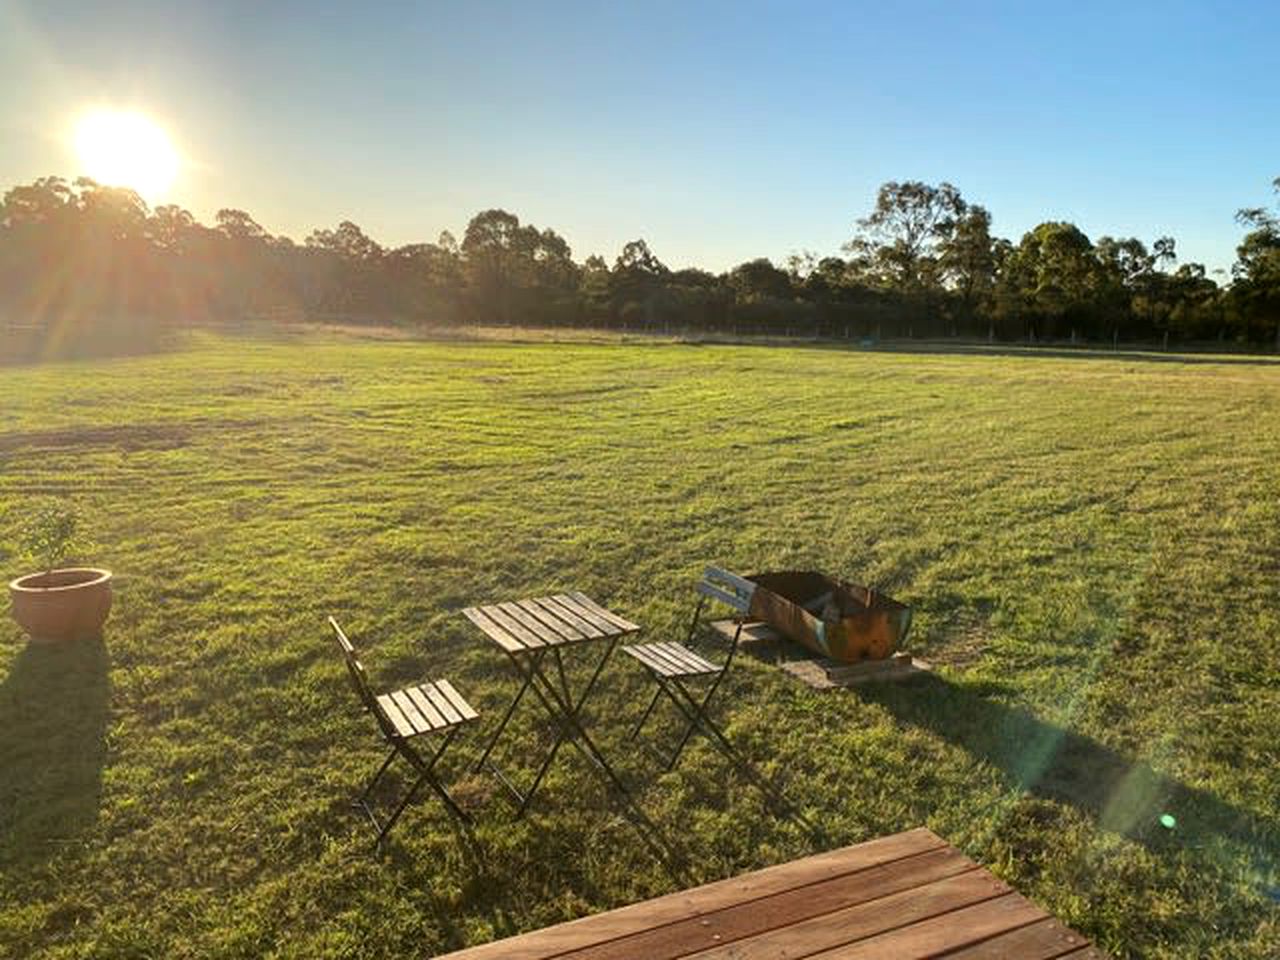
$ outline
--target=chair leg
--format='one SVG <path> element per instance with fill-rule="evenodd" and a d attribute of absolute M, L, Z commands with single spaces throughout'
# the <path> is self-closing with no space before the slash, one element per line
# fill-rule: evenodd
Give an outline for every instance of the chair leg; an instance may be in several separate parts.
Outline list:
<path fill-rule="evenodd" d="M 459 728 L 454 726 L 446 735 L 443 741 L 433 755 L 423 772 L 428 784 L 439 797 L 453 815 L 463 822 L 470 822 L 470 816 L 459 807 L 447 790 L 434 773 L 434 768 L 458 732 Z"/>
<path fill-rule="evenodd" d="M 809 830 L 814 831 L 812 824 L 789 803 L 782 795 L 734 746 L 723 732 L 710 718 L 704 707 L 709 697 L 700 704 L 686 688 L 677 682 L 673 684 L 686 699 L 688 708 L 676 702 L 692 725 L 710 739 L 731 764 L 750 780 L 761 792 L 769 803 L 777 807 L 778 812 L 793 817 Z"/>
<path fill-rule="evenodd" d="M 380 850 L 392 828 L 415 797 L 423 785 L 429 786 L 437 795 L 450 813 L 464 823 L 470 823 L 471 817 L 459 807 L 434 772 L 434 768 L 460 729 L 456 727 L 448 732 L 429 760 L 425 759 L 405 741 L 397 742 L 364 793 L 354 804 L 362 809 L 378 830 L 374 848 Z M 418 777 L 406 792 L 387 821 L 380 823 L 368 803 L 373 787 L 385 772 L 397 755 L 403 756 L 419 773 Z"/>
<path fill-rule="evenodd" d="M 712 687 L 700 703 L 689 692 L 677 679 L 663 684 L 666 693 L 689 724 L 669 761 L 668 770 L 673 769 L 694 733 L 706 726 L 713 727 L 706 712 L 712 695 L 715 693 L 716 686 Z M 687 706 L 672 692 L 672 688 L 680 693 L 687 702 Z"/>
<path fill-rule="evenodd" d="M 366 804 L 377 784 L 385 773 L 398 753 L 393 747 L 378 770 L 368 784 L 357 801 L 353 801 L 353 804 L 360 805 Z"/>
<path fill-rule="evenodd" d="M 654 709 L 663 692 L 660 686 L 655 691 L 655 693 L 648 706 L 631 732 L 629 739 L 633 740 L 638 736 Z"/>
<path fill-rule="evenodd" d="M 375 847 L 380 850 L 386 837 L 405 809 L 412 800 L 421 786 L 427 779 L 426 774 L 418 778 L 406 793 L 388 820 L 382 825 L 375 842 Z"/>

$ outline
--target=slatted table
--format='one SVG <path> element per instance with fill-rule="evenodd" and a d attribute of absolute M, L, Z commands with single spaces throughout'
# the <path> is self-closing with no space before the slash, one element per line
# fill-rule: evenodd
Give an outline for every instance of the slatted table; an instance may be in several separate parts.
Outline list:
<path fill-rule="evenodd" d="M 855 960 L 942 957 L 955 960 L 1104 960 L 1104 954 L 926 829 L 922 828 L 795 861 L 448 955 L 447 960 L 625 960 L 798 960 L 804 958 Z"/>
<path fill-rule="evenodd" d="M 625 786 L 587 733 L 581 721 L 582 708 L 620 639 L 639 630 L 639 626 L 613 613 L 579 591 L 527 599 L 464 609 L 463 614 L 506 654 L 523 682 L 484 750 L 476 768 L 488 767 L 515 796 L 519 804 L 517 816 L 524 814 L 564 741 L 574 744 L 592 764 L 602 771 L 623 795 L 629 796 Z M 558 732 L 528 791 L 521 791 L 500 768 L 490 762 L 490 756 L 521 700 L 530 690 L 555 722 Z M 562 654 L 569 649 L 579 650 L 593 643 L 604 647 L 588 682 L 575 694 L 571 689 Z M 548 675 L 548 666 L 554 666 L 554 677 Z"/>

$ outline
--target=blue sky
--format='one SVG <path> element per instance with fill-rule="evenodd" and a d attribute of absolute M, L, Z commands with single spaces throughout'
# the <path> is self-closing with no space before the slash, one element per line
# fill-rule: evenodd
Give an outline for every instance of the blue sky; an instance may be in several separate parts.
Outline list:
<path fill-rule="evenodd" d="M 566 236 L 578 258 L 597 252 L 612 258 L 626 241 L 642 235 L 666 263 L 723 269 L 754 256 L 784 257 L 794 251 L 837 252 L 885 179 L 948 180 L 993 213 L 996 232 L 1015 240 L 1042 219 L 1071 219 L 1091 236 L 1175 236 L 1181 258 L 1227 268 L 1242 230 L 1232 221 L 1236 208 L 1271 202 L 1270 180 L 1280 174 L 1280 83 L 1273 72 L 1280 43 L 1280 5 L 1273 3 L 938 4 L 574 3 L 67 3 L 56 0 L 0 0 L 0 186 L 79 171 L 66 139 L 72 119 L 89 104 L 142 109 L 165 124 L 187 160 L 170 196 L 208 222 L 221 205 L 245 208 L 270 230 L 302 239 L 311 229 L 351 218 L 386 245 L 434 238 L 444 228 L 460 235 L 472 213 L 497 205 Z"/>

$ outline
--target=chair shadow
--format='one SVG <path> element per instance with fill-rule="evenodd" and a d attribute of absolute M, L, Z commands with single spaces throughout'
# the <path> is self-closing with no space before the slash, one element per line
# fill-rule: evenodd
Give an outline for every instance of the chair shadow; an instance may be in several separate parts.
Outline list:
<path fill-rule="evenodd" d="M 101 638 L 62 644 L 30 644 L 18 653 L 0 687 L 0 831 L 0 861 L 40 861 L 56 852 L 58 844 L 71 841 L 96 821 L 101 797 L 102 773 L 106 758 L 105 736 L 110 702 L 109 660 L 105 644 Z"/>
<path fill-rule="evenodd" d="M 1036 718 L 1027 710 L 985 699 L 980 688 L 967 688 L 927 674 L 905 683 L 862 686 L 859 697 L 888 709 L 899 721 L 923 727 L 1001 770 L 1011 784 L 1035 796 L 1071 806 L 1094 820 L 1101 829 L 1117 833 L 1157 851 L 1175 846 L 1204 846 L 1223 841 L 1246 848 L 1251 862 L 1263 869 L 1275 869 L 1280 851 L 1280 826 L 1225 802 L 1209 792 L 1183 784 L 1095 740 Z M 1160 817 L 1168 813 L 1176 819 L 1176 832 L 1161 825 Z"/>

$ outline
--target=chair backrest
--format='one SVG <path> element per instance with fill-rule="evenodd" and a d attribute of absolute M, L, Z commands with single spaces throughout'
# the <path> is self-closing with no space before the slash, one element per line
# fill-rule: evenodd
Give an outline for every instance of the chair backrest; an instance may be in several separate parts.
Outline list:
<path fill-rule="evenodd" d="M 752 600 L 757 584 L 722 568 L 709 565 L 695 588 L 700 595 L 689 633 L 689 643 L 693 642 L 697 633 L 702 610 L 708 598 L 727 605 L 735 611 L 736 628 L 730 644 L 728 654 L 714 682 L 713 690 L 718 686 L 728 671 L 735 657 L 742 635 L 744 622 L 750 614 Z"/>
<path fill-rule="evenodd" d="M 334 617 L 330 616 L 328 620 L 343 655 L 350 682 L 365 709 L 374 715 L 384 735 L 390 737 L 395 735 L 394 727 L 383 714 L 369 685 L 364 667 L 356 654 L 356 650 Z"/>
<path fill-rule="evenodd" d="M 711 566 L 706 568 L 696 588 L 698 592 L 704 596 L 728 605 L 736 611 L 739 619 L 745 618 L 750 613 L 751 601 L 757 585 L 751 581 L 718 567 Z"/>

